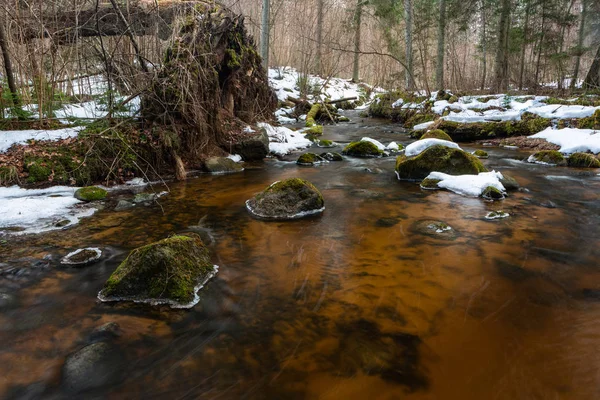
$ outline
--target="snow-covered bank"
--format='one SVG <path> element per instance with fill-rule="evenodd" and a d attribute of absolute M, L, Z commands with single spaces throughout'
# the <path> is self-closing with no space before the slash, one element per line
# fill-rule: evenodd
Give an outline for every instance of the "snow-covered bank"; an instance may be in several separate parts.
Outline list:
<path fill-rule="evenodd" d="M 57 229 L 77 223 L 81 218 L 93 215 L 96 210 L 90 207 L 77 207 L 85 203 L 74 198 L 74 192 L 79 188 L 73 187 L 57 186 L 44 189 L 27 190 L 16 186 L 0 188 L 0 234 L 11 232 L 16 234 L 37 233 Z"/>
<path fill-rule="evenodd" d="M 275 127 L 266 123 L 259 123 L 258 126 L 265 129 L 269 138 L 269 148 L 271 153 L 281 156 L 288 154 L 293 151 L 303 149 L 311 146 L 312 142 L 306 138 L 302 133 L 293 131 L 291 129 L 284 127 Z"/>
<path fill-rule="evenodd" d="M 7 131 L 0 131 L 0 153 L 8 150 L 13 144 L 27 144 L 27 142 L 31 140 L 42 141 L 49 140 L 54 141 L 67 138 L 76 137 L 83 127 L 77 127 L 73 128 L 67 128 L 55 130 L 29 130 Z"/>
<path fill-rule="evenodd" d="M 558 129 L 548 128 L 530 137 L 531 138 L 544 139 L 549 142 L 560 146 L 560 152 L 566 154 L 570 154 L 578 152 L 590 152 L 595 154 L 600 153 L 600 131 L 588 129 L 576 129 L 572 128 Z"/>

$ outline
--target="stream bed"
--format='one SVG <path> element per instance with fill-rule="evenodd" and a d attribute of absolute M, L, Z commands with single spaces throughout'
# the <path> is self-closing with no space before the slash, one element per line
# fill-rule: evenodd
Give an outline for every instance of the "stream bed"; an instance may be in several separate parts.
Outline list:
<path fill-rule="evenodd" d="M 152 206 L 119 211 L 103 210 L 72 228 L 33 236 L 10 236 L 0 248 L 0 398 L 63 398 L 72 396 L 65 389 L 61 369 L 67 356 L 89 343 L 93 329 L 115 321 L 121 329 L 112 342 L 111 383 L 93 388 L 80 398 L 261 399 L 600 399 L 600 360 L 596 353 L 600 343 L 600 178 L 595 171 L 526 164 L 527 152 L 486 146 L 490 159 L 483 160 L 486 167 L 510 174 L 524 187 L 499 203 L 464 197 L 447 191 L 422 191 L 417 183 L 397 181 L 394 171 L 395 158 L 353 159 L 310 167 L 296 166 L 297 153 L 282 160 L 270 159 L 239 174 L 197 177 L 181 183 L 168 183 L 170 193 Z M 208 243 L 219 274 L 200 291 L 200 302 L 190 310 L 98 302 L 97 294 L 108 277 L 132 249 L 179 232 L 200 231 Z M 251 219 L 243 203 L 274 181 L 292 177 L 306 178 L 322 191 L 327 209 L 322 215 L 297 221 L 269 222 Z M 325 138 L 344 144 L 367 136 L 383 142 L 412 142 L 400 128 L 384 121 L 362 120 L 352 113 L 354 123 L 325 127 Z M 59 266 L 59 258 L 80 247 L 99 247 L 106 253 L 102 261 L 83 269 Z M 429 221 L 441 221 L 452 227 L 452 235 L 426 235 L 419 227 Z M 507 219 L 485 220 L 486 213 L 502 210 L 511 214 Z M 462 149 L 471 151 L 481 147 L 461 144 Z"/>

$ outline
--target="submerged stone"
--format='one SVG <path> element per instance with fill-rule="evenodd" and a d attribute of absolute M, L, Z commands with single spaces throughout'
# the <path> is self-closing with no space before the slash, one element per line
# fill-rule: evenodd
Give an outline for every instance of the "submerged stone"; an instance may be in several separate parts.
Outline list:
<path fill-rule="evenodd" d="M 203 169 L 207 172 L 215 174 L 220 174 L 240 172 L 244 170 L 242 166 L 231 159 L 226 157 L 211 157 L 204 161 L 203 165 Z"/>
<path fill-rule="evenodd" d="M 600 168 L 600 160 L 593 155 L 588 153 L 575 153 L 570 155 L 567 161 L 568 167 L 583 168 Z"/>
<path fill-rule="evenodd" d="M 107 197 L 107 191 L 101 188 L 94 186 L 90 186 L 88 187 L 81 188 L 76 191 L 74 195 L 76 199 L 87 202 L 103 200 Z"/>
<path fill-rule="evenodd" d="M 424 220 L 416 221 L 412 226 L 412 230 L 417 233 L 428 236 L 440 239 L 449 240 L 453 240 L 457 238 L 457 234 L 455 230 L 443 221 L 429 220 Z"/>
<path fill-rule="evenodd" d="M 176 235 L 148 245 L 134 249 L 112 274 L 99 294 L 99 298 L 103 301 L 116 301 L 121 300 L 140 301 L 155 304 L 168 304 L 174 307 L 185 308 L 193 306 L 198 300 L 196 292 L 205 283 L 216 274 L 216 267 L 211 263 L 208 251 L 199 235 L 191 232 L 184 235 Z"/>
<path fill-rule="evenodd" d="M 428 148 L 416 156 L 409 158 L 402 156 L 398 157 L 396 163 L 396 171 L 398 179 L 419 181 L 425 179 L 432 172 L 440 172 L 452 175 L 476 175 L 487 170 L 479 160 L 474 156 L 462 150 L 443 146 L 434 146 Z"/>
<path fill-rule="evenodd" d="M 383 151 L 379 150 L 379 148 L 374 144 L 368 141 L 361 141 L 357 142 L 353 142 L 346 146 L 341 154 L 349 155 L 349 156 L 365 158 L 379 157 L 383 155 Z"/>
<path fill-rule="evenodd" d="M 323 197 L 317 188 L 311 183 L 305 180 L 298 178 L 292 178 L 282 181 L 275 182 L 262 192 L 246 202 L 246 207 L 251 214 L 256 217 L 268 219 L 294 219 L 320 213 L 324 210 L 324 201 Z"/>
<path fill-rule="evenodd" d="M 115 346 L 105 342 L 100 342 L 91 344 L 68 356 L 62 369 L 62 375 L 63 385 L 66 390 L 71 393 L 78 393 L 97 388 L 103 387 L 118 382 L 121 374 L 123 359 L 121 351 Z"/>

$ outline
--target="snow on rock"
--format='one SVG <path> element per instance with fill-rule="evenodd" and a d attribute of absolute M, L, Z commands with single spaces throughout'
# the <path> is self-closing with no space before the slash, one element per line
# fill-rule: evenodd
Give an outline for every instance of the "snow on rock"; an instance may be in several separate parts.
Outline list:
<path fill-rule="evenodd" d="M 44 189 L 27 190 L 14 185 L 10 187 L 0 187 L 0 226 L 0 233 L 4 233 L 11 228 L 20 228 L 15 233 L 21 234 L 30 233 L 37 233 L 72 225 L 78 222 L 80 218 L 90 216 L 97 210 L 93 208 L 79 208 L 74 206 L 84 203 L 74 198 L 74 193 L 78 188 L 74 187 L 56 186 Z M 68 221 L 67 223 L 57 226 L 57 222 Z"/>
<path fill-rule="evenodd" d="M 573 105 L 544 105 L 530 108 L 527 111 L 538 115 L 544 118 L 553 119 L 560 119 L 583 118 L 593 115 L 596 110 L 600 109 L 600 107 L 583 106 Z"/>
<path fill-rule="evenodd" d="M 236 154 L 231 154 L 226 157 L 232 160 L 237 163 L 241 162 L 242 161 L 242 157 L 240 155 Z"/>
<path fill-rule="evenodd" d="M 375 145 L 379 150 L 384 151 L 386 148 L 387 147 L 380 142 L 374 139 L 368 137 L 364 137 L 359 141 L 368 142 L 369 142 Z"/>
<path fill-rule="evenodd" d="M 477 175 L 465 175 L 455 176 L 446 174 L 439 172 L 433 172 L 428 175 L 426 179 L 440 180 L 438 187 L 446 189 L 461 195 L 473 197 L 479 197 L 488 186 L 491 186 L 499 190 L 503 193 L 507 192 L 500 181 L 503 177 L 500 172 L 493 171 L 489 172 L 480 173 Z"/>
<path fill-rule="evenodd" d="M 26 144 L 30 140 L 34 140 L 38 141 L 49 140 L 55 141 L 72 137 L 76 137 L 83 127 L 76 127 L 74 128 L 67 128 L 55 130 L 30 130 L 8 131 L 0 131 L 0 152 L 4 152 L 10 148 L 14 144 Z"/>
<path fill-rule="evenodd" d="M 435 124 L 435 121 L 430 121 L 428 122 L 422 123 L 414 126 L 413 129 L 413 130 L 418 131 L 422 130 L 426 130 L 430 127 Z"/>
<path fill-rule="evenodd" d="M 392 142 L 388 144 L 389 145 L 385 147 L 386 150 L 393 151 L 398 151 L 400 150 L 400 146 L 395 142 Z"/>
<path fill-rule="evenodd" d="M 577 152 L 590 152 L 595 154 L 600 153 L 600 131 L 588 129 L 577 129 L 573 128 L 557 129 L 548 128 L 530 137 L 531 138 L 535 138 L 544 139 L 549 142 L 560 146 L 560 152 L 566 154 L 571 154 Z"/>
<path fill-rule="evenodd" d="M 306 139 L 304 135 L 298 132 L 295 132 L 288 128 L 284 127 L 275 127 L 266 123 L 259 123 L 258 126 L 265 129 L 270 140 L 269 147 L 271 153 L 282 156 L 288 154 L 293 151 L 302 149 L 311 146 L 312 144 L 311 140 Z"/>
<path fill-rule="evenodd" d="M 457 149 L 462 150 L 456 143 L 444 140 L 431 138 L 433 139 L 427 139 L 419 140 L 407 146 L 405 152 L 405 156 L 410 157 L 415 156 L 421 153 L 427 149 L 434 146 L 440 145 L 445 147 Z"/>

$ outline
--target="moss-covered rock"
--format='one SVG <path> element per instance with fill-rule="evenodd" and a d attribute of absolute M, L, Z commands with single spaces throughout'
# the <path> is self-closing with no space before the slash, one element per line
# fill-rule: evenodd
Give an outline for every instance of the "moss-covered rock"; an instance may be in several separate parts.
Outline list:
<path fill-rule="evenodd" d="M 560 165 L 558 166 L 566 165 L 566 161 L 563 155 L 559 151 L 553 150 L 543 150 L 538 152 L 537 152 L 530 156 L 528 160 L 530 162 L 536 163 L 540 163 L 554 165 Z"/>
<path fill-rule="evenodd" d="M 301 218 L 310 215 L 321 213 L 324 209 L 324 201 L 323 197 L 317 188 L 311 183 L 305 180 L 298 178 L 293 178 L 282 181 L 275 182 L 262 192 L 246 202 L 246 206 L 248 210 L 253 216 L 266 219 L 273 219 L 280 220 Z"/>
<path fill-rule="evenodd" d="M 383 152 L 374 144 L 370 142 L 366 141 L 361 141 L 357 142 L 353 142 L 346 146 L 343 150 L 342 154 L 349 155 L 349 156 L 365 158 L 378 157 L 382 156 Z"/>
<path fill-rule="evenodd" d="M 600 129 L 600 109 L 597 109 L 592 116 L 574 120 L 574 124 L 576 128 L 583 129 Z"/>
<path fill-rule="evenodd" d="M 481 172 L 487 172 L 487 170 L 477 158 L 470 154 L 462 150 L 440 146 L 434 146 L 427 149 L 415 157 L 408 158 L 404 156 L 398 156 L 396 163 L 396 171 L 398 179 L 418 181 L 425 179 L 432 171 L 441 172 L 452 175 L 460 175 L 471 174 L 476 175 Z"/>
<path fill-rule="evenodd" d="M 437 184 L 441 181 L 438 179 L 430 179 L 426 178 L 421 182 L 420 186 L 422 189 L 431 190 L 436 190 L 441 188 Z"/>
<path fill-rule="evenodd" d="M 451 137 L 442 130 L 438 129 L 434 129 L 429 131 L 422 135 L 420 139 L 438 139 L 450 141 L 453 141 Z"/>
<path fill-rule="evenodd" d="M 500 200 L 505 198 L 504 194 L 498 189 L 492 186 L 487 186 L 489 187 L 485 188 L 481 195 L 484 199 L 491 200 Z"/>
<path fill-rule="evenodd" d="M 74 196 L 79 200 L 88 202 L 95 201 L 104 200 L 107 196 L 107 191 L 101 188 L 94 186 L 87 187 L 81 188 L 75 192 Z"/>
<path fill-rule="evenodd" d="M 478 149 L 479 150 L 475 150 L 473 153 L 474 156 L 480 159 L 487 159 L 489 156 L 487 152 L 483 150 Z"/>
<path fill-rule="evenodd" d="M 334 145 L 333 141 L 329 140 L 319 140 L 318 145 L 320 147 L 328 148 L 329 147 L 334 147 Z"/>
<path fill-rule="evenodd" d="M 326 161 L 320 156 L 314 153 L 305 153 L 299 156 L 297 160 L 297 164 L 302 165 L 309 166 Z"/>
<path fill-rule="evenodd" d="M 243 166 L 231 159 L 226 157 L 212 157 L 205 160 L 203 164 L 203 170 L 210 173 L 216 174 L 220 174 L 240 172 L 244 170 Z"/>
<path fill-rule="evenodd" d="M 448 100 L 448 101 L 450 104 L 454 104 L 454 103 L 458 102 L 458 97 L 453 95 L 454 96 L 451 96 Z"/>
<path fill-rule="evenodd" d="M 433 127 L 442 130 L 450 136 L 455 142 L 466 142 L 480 140 L 518 136 L 529 136 L 538 133 L 551 126 L 551 120 L 529 113 L 524 113 L 519 121 L 491 122 L 463 123 L 439 119 Z"/>
<path fill-rule="evenodd" d="M 111 275 L 98 296 L 104 301 L 124 300 L 145 301 L 155 304 L 168 304 L 173 306 L 188 307 L 194 304 L 197 288 L 204 283 L 214 275 L 215 269 L 210 260 L 209 253 L 199 236 L 193 233 L 182 235 L 177 235 L 133 250 Z"/>
<path fill-rule="evenodd" d="M 593 155 L 588 153 L 575 153 L 570 155 L 567 161 L 568 167 L 585 168 L 600 168 L 600 160 Z"/>
<path fill-rule="evenodd" d="M 312 124 L 307 130 L 306 128 L 305 132 L 308 136 L 309 135 L 319 136 L 323 134 L 323 126 L 321 125 Z"/>
<path fill-rule="evenodd" d="M 322 152 L 321 157 L 329 161 L 343 161 L 343 159 L 342 155 L 336 152 L 326 152 L 328 153 L 323 153 Z"/>

